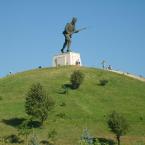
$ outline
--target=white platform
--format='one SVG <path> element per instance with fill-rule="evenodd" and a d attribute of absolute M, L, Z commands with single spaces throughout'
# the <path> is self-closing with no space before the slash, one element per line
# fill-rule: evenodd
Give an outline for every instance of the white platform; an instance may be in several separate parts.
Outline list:
<path fill-rule="evenodd" d="M 81 66 L 82 65 L 81 60 L 80 53 L 72 52 L 68 52 L 66 53 L 62 53 L 54 56 L 53 59 L 53 67 L 61 66 L 70 65 L 77 65 Z"/>

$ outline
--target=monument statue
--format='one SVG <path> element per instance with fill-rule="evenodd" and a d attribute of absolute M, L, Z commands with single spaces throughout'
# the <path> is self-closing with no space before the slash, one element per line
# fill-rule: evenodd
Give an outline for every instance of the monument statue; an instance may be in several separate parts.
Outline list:
<path fill-rule="evenodd" d="M 71 22 L 66 24 L 65 28 L 63 32 L 64 38 L 65 36 L 65 41 L 61 50 L 62 53 L 64 53 L 64 50 L 67 46 L 67 52 L 71 52 L 70 45 L 71 47 L 71 39 L 73 34 L 76 33 L 77 33 L 82 30 L 86 29 L 87 28 L 83 28 L 78 30 L 75 29 L 75 25 L 77 21 L 77 18 L 75 17 L 73 17 Z"/>
<path fill-rule="evenodd" d="M 52 62 L 53 67 L 63 66 L 70 65 L 82 66 L 81 60 L 80 53 L 76 52 L 78 53 L 74 52 L 71 52 L 70 45 L 71 47 L 71 39 L 73 34 L 76 33 L 77 33 L 82 30 L 86 29 L 87 28 L 77 29 L 76 31 L 75 26 L 75 25 L 77 21 L 77 18 L 73 17 L 71 22 L 67 23 L 64 29 L 63 34 L 65 38 L 65 41 L 61 50 L 61 54 L 54 55 L 53 58 L 53 64 Z M 66 52 L 70 52 L 68 53 L 64 53 L 64 49 L 66 48 Z"/>

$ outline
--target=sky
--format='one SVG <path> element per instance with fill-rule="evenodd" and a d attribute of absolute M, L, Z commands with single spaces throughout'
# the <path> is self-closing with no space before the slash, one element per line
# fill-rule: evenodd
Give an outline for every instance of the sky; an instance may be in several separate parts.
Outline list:
<path fill-rule="evenodd" d="M 52 67 L 52 60 L 53 56 L 60 53 L 64 40 L 62 33 L 66 24 L 71 21 L 72 17 L 77 17 L 78 20 L 75 28 L 87 27 L 87 29 L 78 33 L 73 35 L 72 42 L 72 51 L 80 53 L 83 65 L 89 67 L 101 68 L 102 59 L 106 61 L 106 66 L 111 65 L 114 70 L 119 70 L 133 74 L 145 76 L 145 0 L 0 0 L 0 77 L 4 77 L 10 72 L 15 73 L 36 68 L 39 66 L 46 67 Z"/>

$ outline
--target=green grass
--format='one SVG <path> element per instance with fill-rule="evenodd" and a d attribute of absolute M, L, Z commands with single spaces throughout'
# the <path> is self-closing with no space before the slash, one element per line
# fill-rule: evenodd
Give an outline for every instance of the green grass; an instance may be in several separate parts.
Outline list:
<path fill-rule="evenodd" d="M 49 113 L 49 117 L 43 128 L 36 128 L 35 131 L 40 140 L 47 139 L 47 135 L 49 130 L 54 129 L 57 131 L 56 144 L 59 145 L 76 145 L 79 140 L 82 133 L 83 129 L 87 127 L 92 135 L 100 137 L 109 138 L 114 139 L 114 135 L 110 132 L 106 124 L 107 116 L 112 110 L 116 110 L 118 112 L 123 114 L 128 121 L 130 125 L 128 133 L 122 139 L 124 145 L 131 145 L 135 142 L 139 140 L 145 140 L 145 97 L 145 83 L 126 76 L 106 71 L 93 68 L 77 67 L 61 67 L 59 68 L 48 68 L 38 69 L 27 71 L 13 75 L 8 76 L 0 79 L 0 95 L 2 99 L 0 101 L 0 136 L 4 136 L 13 134 L 17 134 L 17 127 L 9 124 L 5 124 L 4 120 L 9 120 L 13 118 L 26 118 L 25 110 L 24 106 L 25 102 L 25 97 L 28 90 L 33 83 L 40 82 L 44 87 L 47 91 L 49 95 L 55 100 L 56 104 L 54 109 Z M 64 90 L 60 87 L 64 84 L 68 84 L 71 73 L 76 69 L 80 69 L 85 75 L 84 81 L 80 88 L 76 90 L 69 89 L 68 95 L 60 93 Z M 99 81 L 103 79 L 109 80 L 105 86 L 99 86 Z M 61 113 L 65 114 L 64 118 L 61 118 L 56 115 Z M 66 106 L 59 106 L 65 101 Z"/>

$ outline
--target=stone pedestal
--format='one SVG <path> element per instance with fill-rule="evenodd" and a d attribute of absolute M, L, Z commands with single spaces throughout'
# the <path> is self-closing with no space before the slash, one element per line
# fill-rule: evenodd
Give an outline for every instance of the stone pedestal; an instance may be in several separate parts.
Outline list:
<path fill-rule="evenodd" d="M 56 55 L 53 57 L 53 67 L 61 66 L 70 65 L 76 65 L 81 66 L 82 65 L 81 62 L 80 53 L 72 52 L 66 52 L 68 53 L 64 53 Z"/>

